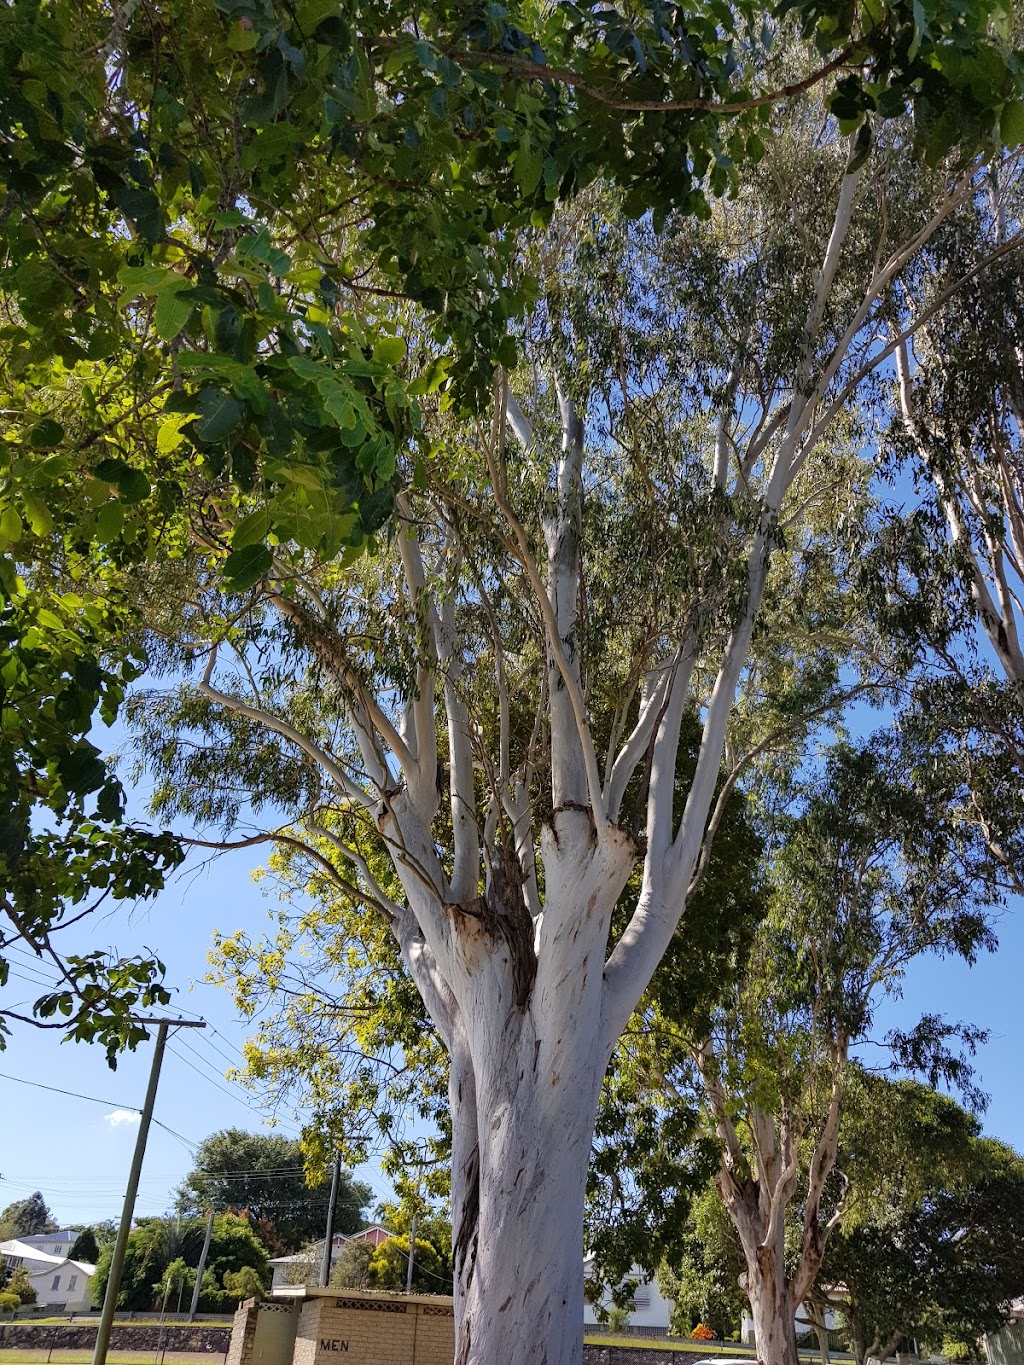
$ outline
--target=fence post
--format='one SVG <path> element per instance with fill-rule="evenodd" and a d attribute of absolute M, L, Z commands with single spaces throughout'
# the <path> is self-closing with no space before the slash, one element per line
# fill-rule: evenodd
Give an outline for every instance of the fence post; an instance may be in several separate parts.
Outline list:
<path fill-rule="evenodd" d="M 54 1341 L 56 1333 L 56 1328 L 52 1327 L 50 1332 L 47 1353 L 47 1365 L 48 1365 L 51 1360 Z"/>

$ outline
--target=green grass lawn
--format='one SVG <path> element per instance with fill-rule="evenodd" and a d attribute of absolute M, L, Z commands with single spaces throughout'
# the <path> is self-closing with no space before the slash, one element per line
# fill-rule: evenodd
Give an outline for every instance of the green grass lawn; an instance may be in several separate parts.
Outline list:
<path fill-rule="evenodd" d="M 586 1343 L 591 1345 L 630 1347 L 659 1350 L 669 1353 L 689 1353 L 700 1357 L 718 1355 L 730 1357 L 749 1357 L 752 1361 L 756 1358 L 754 1353 L 747 1348 L 731 1343 L 717 1341 L 707 1342 L 684 1339 L 645 1338 L 630 1336 L 619 1336 L 592 1334 L 588 1332 L 585 1336 Z"/>

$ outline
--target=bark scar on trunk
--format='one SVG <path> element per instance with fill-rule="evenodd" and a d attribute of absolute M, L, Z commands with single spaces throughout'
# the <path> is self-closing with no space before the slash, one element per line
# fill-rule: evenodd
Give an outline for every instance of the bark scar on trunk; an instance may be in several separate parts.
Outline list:
<path fill-rule="evenodd" d="M 474 1277 L 480 1202 L 479 1173 L 479 1148 L 475 1147 L 467 1165 L 464 1178 L 465 1194 L 457 1226 L 454 1230 L 453 1241 L 453 1255 L 463 1294 L 468 1291 Z"/>
<path fill-rule="evenodd" d="M 486 897 L 477 897 L 471 902 L 451 906 L 455 931 L 464 953 L 467 949 L 492 949 L 502 943 L 507 944 L 514 1000 L 518 1009 L 524 1012 L 529 1002 L 537 972 L 537 959 L 534 941 L 534 924 L 522 894 L 525 876 L 510 833 L 498 846 L 497 855 L 492 862 L 490 881 Z"/>

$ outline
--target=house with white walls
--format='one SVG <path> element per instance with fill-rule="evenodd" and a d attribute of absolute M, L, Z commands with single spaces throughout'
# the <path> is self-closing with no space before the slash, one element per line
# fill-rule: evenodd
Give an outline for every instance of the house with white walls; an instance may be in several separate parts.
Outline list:
<path fill-rule="evenodd" d="M 295 1254 L 270 1259 L 268 1263 L 272 1271 L 271 1293 L 285 1292 L 299 1294 L 306 1283 L 316 1282 L 322 1265 L 323 1241 Z M 349 1235 L 335 1234 L 332 1239 L 331 1263 L 332 1268 L 346 1243 L 353 1241 L 367 1241 L 375 1248 L 395 1235 L 377 1224 Z"/>
<path fill-rule="evenodd" d="M 0 1242 L 0 1262 L 12 1271 L 24 1268 L 37 1295 L 37 1305 L 65 1312 L 89 1311 L 92 1307 L 88 1284 L 96 1269 L 95 1265 L 69 1259 L 68 1254 L 78 1235 L 73 1230 L 46 1234 L 38 1234 Z"/>
<path fill-rule="evenodd" d="M 674 1307 L 673 1303 L 662 1295 L 655 1280 L 649 1278 L 635 1265 L 628 1278 L 633 1285 L 632 1296 L 626 1306 L 628 1313 L 628 1328 L 646 1335 L 667 1335 Z M 598 1326 L 601 1320 L 598 1315 L 599 1311 L 604 1315 L 614 1305 L 610 1292 L 601 1297 L 596 1305 L 584 1300 L 584 1325 L 588 1328 Z M 584 1262 L 584 1277 L 589 1279 L 593 1276 L 594 1262 L 593 1257 L 587 1256 Z"/>

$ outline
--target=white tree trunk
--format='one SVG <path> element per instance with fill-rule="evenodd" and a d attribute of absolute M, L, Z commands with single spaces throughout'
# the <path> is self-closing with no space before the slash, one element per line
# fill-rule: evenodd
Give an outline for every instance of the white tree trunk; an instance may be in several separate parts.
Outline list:
<path fill-rule="evenodd" d="M 784 1267 L 777 1274 L 773 1265 L 765 1264 L 766 1272 L 749 1279 L 748 1288 L 753 1321 L 758 1365 L 797 1365 L 798 1359 L 796 1345 L 794 1308 L 788 1291 Z"/>
<path fill-rule="evenodd" d="M 458 985 L 459 1021 L 452 1047 L 451 1103 L 455 1142 L 452 1182 L 456 1288 L 456 1365 L 581 1365 L 583 1340 L 583 1212 L 587 1170 L 598 1097 L 608 1058 L 601 1027 L 604 955 L 611 912 L 636 854 L 629 837 L 614 829 L 598 840 L 588 812 L 571 808 L 557 812 L 543 839 L 546 903 L 535 929 L 536 955 L 502 932 L 485 937 L 484 922 L 456 913 L 456 946 L 469 975 Z"/>
<path fill-rule="evenodd" d="M 582 1359 L 583 1307 L 583 1205 L 591 1134 L 601 1067 L 589 1066 L 590 1075 L 552 1084 L 543 1060 L 544 1046 L 535 1052 L 541 1062 L 533 1074 L 528 1045 L 523 1050 L 520 1082 L 513 1093 L 481 1097 L 480 1112 L 485 1124 L 480 1136 L 477 1191 L 460 1190 L 460 1209 L 475 1198 L 478 1206 L 474 1239 L 460 1265 L 456 1365 L 579 1365 Z"/>

